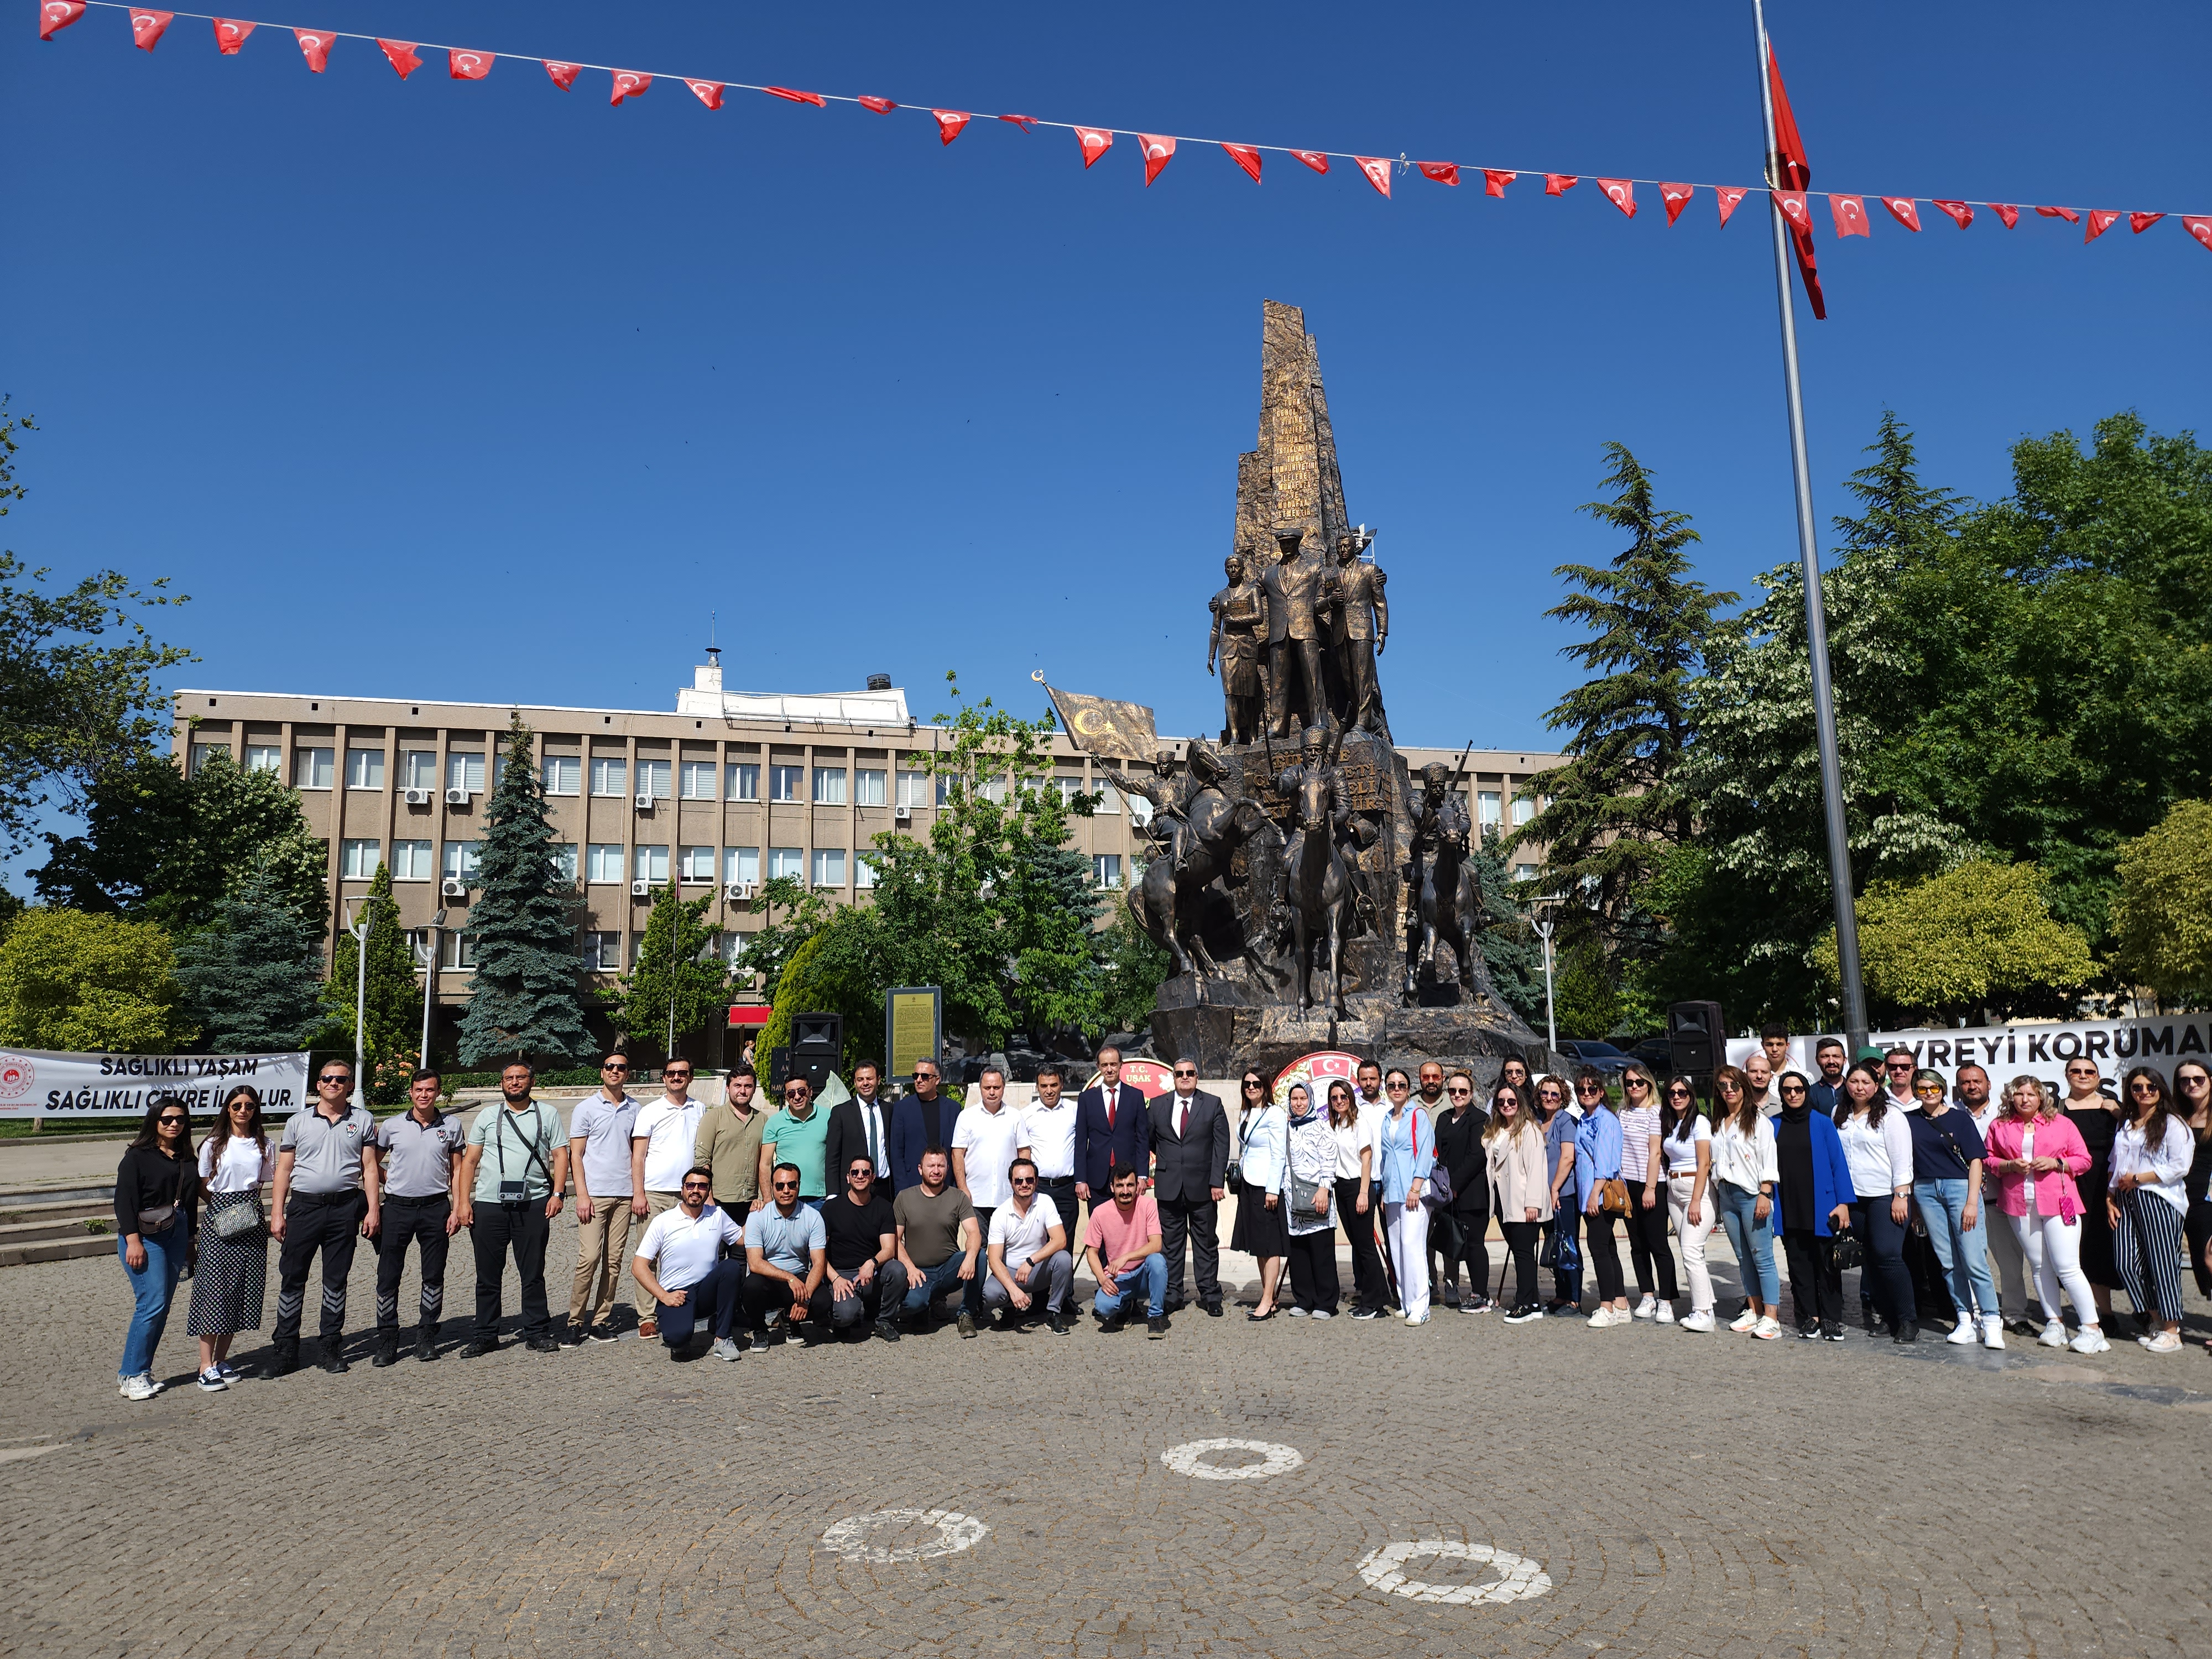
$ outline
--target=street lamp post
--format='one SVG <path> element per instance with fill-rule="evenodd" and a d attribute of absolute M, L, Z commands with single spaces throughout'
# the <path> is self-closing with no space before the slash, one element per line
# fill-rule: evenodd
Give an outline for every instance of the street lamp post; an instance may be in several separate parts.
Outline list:
<path fill-rule="evenodd" d="M 1540 909 L 1531 917 L 1532 924 L 1542 941 L 1547 1033 L 1547 1050 L 1558 1053 L 1554 1000 L 1554 968 L 1553 938 L 1557 921 Z M 1536 907 L 1559 903 L 1561 895 L 1549 895 L 1533 901 Z"/>
<path fill-rule="evenodd" d="M 425 975 L 422 1020 L 417 1063 L 420 1067 L 428 1066 L 433 1004 L 435 998 L 441 933 L 445 925 L 447 911 L 442 906 L 434 914 L 430 925 L 428 947 L 422 958 Z"/>
<path fill-rule="evenodd" d="M 365 1084 L 363 1068 L 365 1062 L 366 944 L 369 931 L 369 921 L 365 908 L 358 926 L 349 917 L 345 929 L 356 943 L 357 975 L 353 1105 L 361 1108 L 365 1102 Z"/>

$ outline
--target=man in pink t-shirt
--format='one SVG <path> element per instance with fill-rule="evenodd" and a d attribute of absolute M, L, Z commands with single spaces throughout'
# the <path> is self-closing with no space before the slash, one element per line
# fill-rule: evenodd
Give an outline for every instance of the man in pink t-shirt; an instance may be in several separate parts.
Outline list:
<path fill-rule="evenodd" d="M 1099 1287 L 1093 1306 L 1104 1333 L 1117 1333 L 1126 1326 L 1126 1305 L 1133 1299 L 1140 1279 L 1147 1304 L 1147 1334 L 1152 1339 L 1164 1338 L 1170 1328 L 1164 1308 L 1168 1274 L 1157 1206 L 1150 1194 L 1139 1194 L 1137 1171 L 1125 1166 L 1114 1174 L 1110 1187 L 1111 1203 L 1091 1209 L 1085 1237 L 1086 1262 Z"/>

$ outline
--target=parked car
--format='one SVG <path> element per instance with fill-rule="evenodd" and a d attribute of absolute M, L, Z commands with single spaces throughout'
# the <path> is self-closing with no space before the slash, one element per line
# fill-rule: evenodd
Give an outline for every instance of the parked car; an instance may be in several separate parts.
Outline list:
<path fill-rule="evenodd" d="M 1671 1075 L 1673 1071 L 1670 1041 L 1663 1036 L 1645 1039 L 1635 1044 L 1629 1051 L 1632 1058 L 1641 1061 L 1651 1070 L 1655 1077 L 1663 1079 Z"/>
<path fill-rule="evenodd" d="M 1589 1039 L 1560 1039 L 1558 1045 L 1559 1050 L 1577 1063 L 1577 1069 L 1585 1066 L 1598 1072 L 1609 1080 L 1616 1079 L 1630 1062 L 1632 1056 L 1609 1042 Z"/>

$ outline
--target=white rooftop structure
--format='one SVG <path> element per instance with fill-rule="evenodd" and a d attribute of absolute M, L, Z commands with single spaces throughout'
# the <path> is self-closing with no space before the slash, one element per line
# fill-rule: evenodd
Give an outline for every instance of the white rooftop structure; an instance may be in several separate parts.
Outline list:
<path fill-rule="evenodd" d="M 694 684 L 677 691 L 677 714 L 709 716 L 719 719 L 770 721 L 795 726 L 884 727 L 908 726 L 914 723 L 902 688 L 804 694 L 725 690 L 718 659 L 695 667 Z"/>

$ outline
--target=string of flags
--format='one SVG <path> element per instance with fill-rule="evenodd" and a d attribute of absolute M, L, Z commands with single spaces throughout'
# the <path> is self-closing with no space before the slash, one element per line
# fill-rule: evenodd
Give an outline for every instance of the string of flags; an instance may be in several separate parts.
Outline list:
<path fill-rule="evenodd" d="M 1394 179 L 1413 174 L 1449 187 L 1480 178 L 1485 195 L 1498 198 L 1528 170 L 1197 138 L 1058 121 L 1018 113 L 990 114 L 927 106 L 909 106 L 878 95 L 825 94 L 792 88 L 660 74 L 658 78 L 678 80 L 709 112 L 723 108 L 726 93 L 740 90 L 825 110 L 830 103 L 849 104 L 884 116 L 916 106 L 932 117 L 941 146 L 950 146 L 975 120 L 1006 124 L 1030 134 L 1042 127 L 1073 132 L 1086 170 L 1124 137 L 1135 139 L 1148 188 L 1176 156 L 1179 144 L 1219 149 L 1257 185 L 1268 155 L 1286 155 L 1317 174 L 1328 174 L 1334 162 L 1346 161 L 1382 197 L 1390 198 Z M 237 56 L 258 28 L 290 32 L 310 72 L 324 73 L 338 40 L 372 42 L 403 80 L 424 65 L 423 53 L 445 52 L 450 80 L 483 81 L 500 61 L 539 64 L 555 86 L 570 91 L 586 70 L 610 76 L 610 105 L 619 106 L 649 91 L 657 73 L 490 51 L 407 42 L 365 34 L 142 8 L 112 0 L 37 0 L 40 40 L 47 40 L 79 21 L 89 8 L 126 12 L 135 46 L 151 53 L 179 17 L 210 22 L 220 53 Z M 1767 192 L 1790 224 L 1802 269 L 1819 310 L 1817 279 L 1809 269 L 1814 211 L 1801 147 L 1784 159 L 1778 186 L 1741 186 L 1622 177 L 1592 177 L 1601 194 L 1628 218 L 1639 212 L 1637 186 L 1654 189 L 1671 227 L 1700 191 L 1711 191 L 1723 227 L 1746 196 Z M 2136 235 L 2172 216 L 2197 243 L 2212 252 L 2212 216 L 1874 194 L 1871 198 L 1907 232 L 1920 232 L 1923 199 L 1964 230 L 1984 210 L 2010 230 L 2024 213 L 2083 226 L 2083 243 L 2094 242 L 2124 217 Z M 1836 237 L 1871 237 L 1869 193 L 1827 193 L 1827 208 Z M 1561 197 L 1582 183 L 1582 174 L 1540 172 L 1547 196 Z"/>

